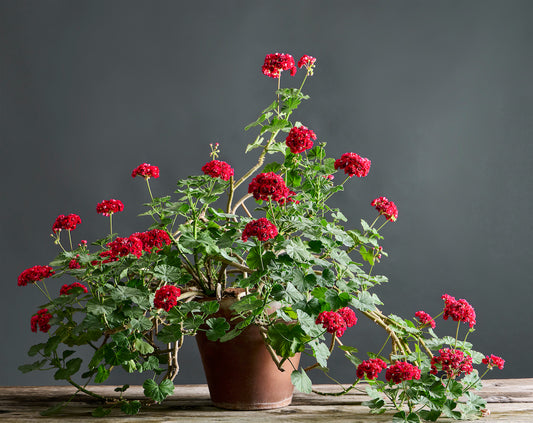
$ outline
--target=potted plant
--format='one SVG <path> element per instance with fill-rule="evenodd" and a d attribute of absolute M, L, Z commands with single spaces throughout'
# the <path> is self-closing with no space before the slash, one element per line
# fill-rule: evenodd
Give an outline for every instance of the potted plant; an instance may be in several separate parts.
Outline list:
<path fill-rule="evenodd" d="M 82 219 L 74 214 L 58 216 L 52 227 L 54 240 L 61 252 L 49 265 L 28 267 L 18 277 L 18 285 L 34 284 L 44 293 L 47 302 L 31 318 L 31 330 L 48 333 L 48 338 L 28 351 L 38 361 L 19 367 L 24 372 L 51 368 L 56 380 L 65 380 L 78 390 L 104 402 L 93 414 L 104 415 L 117 406 L 130 415 L 139 412 L 143 402 L 122 397 L 109 400 L 87 388 L 89 383 L 104 383 L 115 366 L 148 375 L 143 385 L 147 403 L 160 402 L 173 392 L 173 382 L 179 371 L 178 354 L 186 336 L 197 336 L 213 399 L 218 406 L 232 408 L 265 408 L 287 405 L 292 397 L 292 384 L 301 392 L 315 392 L 308 373 L 328 369 L 328 359 L 334 348 L 340 348 L 354 367 L 354 383 L 341 386 L 337 395 L 359 388 L 370 394 L 369 407 L 377 414 L 393 408 L 395 421 L 418 422 L 420 418 L 433 421 L 440 417 L 467 418 L 480 415 L 486 403 L 471 391 L 480 387 L 480 375 L 473 365 L 504 368 L 501 357 L 481 355 L 466 339 L 476 322 L 475 311 L 467 301 L 443 294 L 443 311 L 437 317 L 420 310 L 410 319 L 382 313 L 378 307 L 382 304 L 372 288 L 386 281 L 386 277 L 374 274 L 374 267 L 386 254 L 381 245 L 381 228 L 399 218 L 396 205 L 383 196 L 368 202 L 377 211 L 371 224 L 362 219 L 359 227 L 352 226 L 340 210 L 329 205 L 329 199 L 354 179 L 364 178 L 370 172 L 371 160 L 350 151 L 335 159 L 326 156 L 325 144 L 303 123 L 290 121 L 291 115 L 307 97 L 302 90 L 307 79 L 313 75 L 316 59 L 306 54 L 296 63 L 290 54 L 267 54 L 261 72 L 277 82 L 274 100 L 245 130 L 256 130 L 255 138 L 244 151 L 258 154 L 256 165 L 238 177 L 229 163 L 219 160 L 219 144 L 211 145 L 211 158 L 195 175 L 178 180 L 175 196 L 154 197 L 149 183 L 160 176 L 158 167 L 144 163 L 133 169 L 132 177 L 145 180 L 150 200 L 145 213 L 153 221 L 149 227 L 123 238 L 113 232 L 113 218 L 125 208 L 120 200 L 112 199 L 97 204 L 96 212 L 109 218 L 109 236 L 91 243 L 73 241 L 72 234 Z M 250 398 L 224 398 L 224 392 L 234 392 L 231 387 L 214 394 L 216 381 L 236 379 L 218 371 L 228 371 L 234 362 L 247 364 L 244 379 L 257 367 L 252 349 L 267 357 L 275 391 L 283 391 L 282 397 Z M 340 337 L 364 315 L 384 330 L 386 341 L 381 350 L 360 355 L 355 347 L 344 345 Z M 439 316 L 458 322 L 454 336 L 438 336 L 434 329 Z M 299 67 L 304 76 L 298 88 L 281 88 L 281 73 L 295 75 Z M 77 280 L 58 289 L 47 286 L 47 279 L 67 276 Z M 82 345 L 93 349 L 92 359 L 82 367 L 82 358 L 75 356 Z M 298 365 L 300 353 L 313 357 L 314 363 L 303 368 Z M 248 393 L 266 379 L 265 372 L 245 389 Z M 244 348 L 244 358 L 235 359 L 238 348 Z M 209 356 L 219 360 L 208 370 Z M 466 336 L 460 338 L 460 328 L 466 324 Z M 59 412 L 63 403 L 47 412 Z M 248 335 L 252 340 L 240 341 Z M 126 391 L 127 385 L 116 389 Z"/>

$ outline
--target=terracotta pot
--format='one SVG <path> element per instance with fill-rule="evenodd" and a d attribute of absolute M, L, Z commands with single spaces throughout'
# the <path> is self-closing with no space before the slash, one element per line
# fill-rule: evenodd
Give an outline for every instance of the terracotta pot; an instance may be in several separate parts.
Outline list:
<path fill-rule="evenodd" d="M 212 401 L 216 407 L 227 409 L 242 410 L 253 410 L 279 408 L 290 404 L 293 396 L 293 387 L 290 376 L 293 369 L 290 363 L 286 361 L 283 366 L 283 372 L 278 369 L 267 349 L 257 326 L 251 325 L 244 330 L 239 336 L 227 342 L 209 341 L 202 330 L 197 333 L 196 337 Z M 229 307 L 237 299 L 233 298 L 222 298 L 220 310 L 215 316 L 224 316 L 228 321 L 231 314 Z M 296 368 L 299 364 L 300 354 L 290 359 Z"/>

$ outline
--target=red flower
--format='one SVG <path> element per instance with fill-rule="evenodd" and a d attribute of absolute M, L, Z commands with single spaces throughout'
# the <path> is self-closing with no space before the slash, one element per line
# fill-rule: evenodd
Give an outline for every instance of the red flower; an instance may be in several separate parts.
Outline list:
<path fill-rule="evenodd" d="M 356 154 L 351 152 L 342 154 L 341 158 L 336 160 L 334 164 L 335 169 L 344 169 L 345 174 L 347 174 L 351 177 L 355 176 L 360 177 L 364 177 L 368 175 L 370 169 L 371 161 Z"/>
<path fill-rule="evenodd" d="M 368 379 L 377 379 L 378 375 L 383 369 L 387 368 L 387 364 L 382 360 L 378 358 L 366 360 L 357 366 L 356 375 L 360 380 L 366 375 Z"/>
<path fill-rule="evenodd" d="M 441 298 L 445 301 L 444 313 L 443 317 L 445 321 L 450 317 L 455 321 L 461 321 L 469 324 L 469 327 L 472 328 L 476 323 L 476 314 L 473 308 L 467 301 L 463 299 L 457 300 L 453 297 L 445 293 Z"/>
<path fill-rule="evenodd" d="M 505 360 L 502 358 L 498 356 L 492 354 L 489 356 L 487 355 L 483 360 L 482 358 L 482 363 L 487 365 L 490 370 L 494 367 L 499 367 L 497 368 L 502 369 L 504 368 Z"/>
<path fill-rule="evenodd" d="M 60 288 L 60 295 L 69 295 L 71 290 L 74 288 L 82 288 L 85 293 L 88 293 L 88 289 L 82 284 L 78 282 L 75 282 L 69 285 L 65 284 Z"/>
<path fill-rule="evenodd" d="M 264 75 L 274 78 L 279 78 L 281 71 L 290 70 L 291 76 L 294 76 L 297 70 L 294 59 L 290 54 L 275 53 L 266 55 L 264 63 L 262 67 L 262 71 Z"/>
<path fill-rule="evenodd" d="M 417 311 L 415 314 L 416 317 L 419 318 L 420 322 L 424 325 L 429 325 L 432 327 L 430 328 L 435 328 L 436 324 L 433 318 L 427 313 L 423 311 Z"/>
<path fill-rule="evenodd" d="M 337 313 L 341 315 L 341 317 L 345 320 L 347 328 L 348 327 L 350 327 L 354 326 L 357 322 L 357 318 L 354 311 L 347 307 L 345 307 L 338 310 Z"/>
<path fill-rule="evenodd" d="M 59 215 L 56 219 L 54 223 L 52 228 L 55 233 L 63 229 L 70 231 L 76 229 L 77 224 L 81 224 L 81 217 L 75 214 L 70 214 L 66 216 L 64 215 Z"/>
<path fill-rule="evenodd" d="M 107 244 L 108 250 L 100 253 L 100 258 L 109 257 L 102 262 L 104 263 L 119 260 L 120 257 L 126 256 L 130 254 L 134 255 L 138 258 L 142 257 L 143 251 L 143 242 L 139 238 L 134 235 L 130 235 L 128 238 L 122 237 L 118 237 L 113 241 Z"/>
<path fill-rule="evenodd" d="M 157 178 L 159 177 L 159 168 L 146 163 L 144 163 L 136 167 L 132 172 L 132 177 L 136 177 L 138 175 L 144 177 L 145 179 L 149 179 L 150 177 Z"/>
<path fill-rule="evenodd" d="M 299 69 L 300 68 L 305 65 L 308 69 L 309 68 L 316 62 L 316 58 L 308 55 L 303 55 L 299 60 L 297 65 Z"/>
<path fill-rule="evenodd" d="M 79 253 L 76 257 L 71 260 L 70 259 L 69 266 L 68 264 L 69 269 L 77 269 L 81 268 L 81 266 L 77 259 L 79 258 Z"/>
<path fill-rule="evenodd" d="M 25 286 L 29 283 L 34 283 L 46 278 L 52 276 L 55 272 L 52 267 L 48 266 L 43 266 L 37 265 L 23 271 L 18 278 L 18 286 Z"/>
<path fill-rule="evenodd" d="M 155 294 L 154 303 L 154 307 L 163 309 L 168 312 L 173 307 L 177 305 L 177 300 L 181 293 L 180 289 L 172 285 L 165 285 L 157 290 Z"/>
<path fill-rule="evenodd" d="M 212 160 L 204 165 L 202 168 L 203 173 L 214 178 L 219 178 L 226 181 L 230 179 L 234 175 L 234 171 L 229 164 L 223 161 L 216 160 Z"/>
<path fill-rule="evenodd" d="M 439 350 L 439 355 L 432 356 L 431 363 L 431 369 L 430 373 L 437 374 L 439 370 L 441 370 L 447 373 L 448 378 L 454 378 L 462 372 L 469 374 L 473 371 L 472 358 L 464 355 L 464 353 L 460 350 L 446 348 Z"/>
<path fill-rule="evenodd" d="M 378 197 L 371 202 L 371 206 L 372 204 L 380 214 L 385 216 L 387 220 L 392 221 L 396 221 L 398 216 L 398 211 L 396 206 L 394 202 L 390 201 L 385 197 Z"/>
<path fill-rule="evenodd" d="M 124 207 L 123 203 L 119 200 L 113 199 L 109 199 L 111 200 L 107 200 L 100 202 L 102 203 L 97 204 L 96 209 L 97 213 L 101 214 L 105 216 L 110 216 L 111 214 L 123 211 Z"/>
<path fill-rule="evenodd" d="M 346 321 L 344 319 L 339 313 L 331 311 L 324 311 L 319 314 L 315 322 L 318 325 L 322 324 L 323 328 L 329 333 L 334 334 L 338 337 L 341 337 L 344 333 L 347 327 Z"/>
<path fill-rule="evenodd" d="M 31 332 L 37 332 L 37 329 L 45 333 L 47 333 L 51 327 L 49 321 L 53 316 L 47 311 L 49 310 L 45 308 L 38 311 L 37 314 L 31 317 Z"/>
<path fill-rule="evenodd" d="M 249 237 L 255 236 L 260 241 L 266 241 L 274 238 L 278 235 L 278 231 L 277 227 L 273 224 L 266 218 L 261 218 L 256 220 L 248 222 L 243 232 L 242 236 L 242 240 L 246 242 Z"/>
<path fill-rule="evenodd" d="M 421 372 L 418 367 L 407 362 L 397 362 L 386 369 L 386 380 L 388 381 L 392 380 L 396 384 L 406 381 L 414 379 L 418 380 L 421 376 Z"/>
<path fill-rule="evenodd" d="M 142 242 L 143 246 L 143 250 L 150 253 L 151 253 L 154 248 L 154 252 L 158 252 L 162 249 L 164 245 L 171 245 L 171 240 L 168 234 L 165 230 L 159 229 L 154 229 L 141 233 L 135 233 L 131 235 L 139 238 Z"/>
<path fill-rule="evenodd" d="M 313 148 L 313 140 L 316 140 L 316 134 L 311 130 L 304 126 L 298 127 L 292 127 L 286 139 L 286 144 L 290 149 L 292 153 L 297 154 L 309 149 Z"/>
<path fill-rule="evenodd" d="M 254 198 L 257 200 L 264 200 L 266 201 L 271 200 L 276 201 L 281 204 L 285 203 L 287 201 L 292 201 L 290 195 L 296 194 L 289 190 L 282 177 L 272 172 L 260 173 L 250 182 L 248 189 L 248 193 L 253 193 Z"/>

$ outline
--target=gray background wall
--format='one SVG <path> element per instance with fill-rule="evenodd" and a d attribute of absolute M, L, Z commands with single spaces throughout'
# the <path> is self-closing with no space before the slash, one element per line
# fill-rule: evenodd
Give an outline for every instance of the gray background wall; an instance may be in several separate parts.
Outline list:
<path fill-rule="evenodd" d="M 19 374 L 17 366 L 30 361 L 24 355 L 31 344 L 42 341 L 45 335 L 30 333 L 29 318 L 44 301 L 37 289 L 16 287 L 17 275 L 28 266 L 48 263 L 57 252 L 48 235 L 57 214 L 79 213 L 84 221 L 74 233 L 75 239 L 94 239 L 107 233 L 106 219 L 94 212 L 97 201 L 119 197 L 127 209 L 114 219 L 115 229 L 124 236 L 144 228 L 145 220 L 136 217 L 146 196 L 143 182 L 130 178 L 131 169 L 145 161 L 160 166 L 162 177 L 151 184 L 156 196 L 173 191 L 176 178 L 196 173 L 208 159 L 209 142 L 221 142 L 223 157 L 241 173 L 254 158 L 241 150 L 252 135 L 242 130 L 271 101 L 275 82 L 259 72 L 266 53 L 280 51 L 299 56 L 306 53 L 318 57 L 318 68 L 305 89 L 312 99 L 301 107 L 296 117 L 314 129 L 334 157 L 351 150 L 373 160 L 368 178 L 352 182 L 337 201 L 354 224 L 375 215 L 368 202 L 383 194 L 399 206 L 399 221 L 386 227 L 384 245 L 391 255 L 377 267 L 392 282 L 377 291 L 385 303 L 383 310 L 410 317 L 420 308 L 435 314 L 442 309 L 442 293 L 470 300 L 478 315 L 476 331 L 470 338 L 481 352 L 502 355 L 507 361 L 506 369 L 491 377 L 533 377 L 528 361 L 532 347 L 530 302 L 533 292 L 529 262 L 532 228 L 532 160 L 533 62 L 533 2 L 529 1 L 201 1 L 189 2 L 167 1 L 0 1 L 0 137 L 3 182 L 0 186 L 3 283 L 0 310 L 3 331 L 0 352 L 0 385 L 54 384 L 51 373 Z M 182 371 L 177 383 L 202 383 L 204 379 L 193 341 L 188 343 L 181 356 Z M 344 337 L 363 351 L 381 345 L 385 335 L 362 321 Z M 339 361 L 336 374 L 346 381 L 354 371 Z M 49 281 L 50 287 L 71 281 Z M 455 327 L 438 322 L 451 333 Z"/>

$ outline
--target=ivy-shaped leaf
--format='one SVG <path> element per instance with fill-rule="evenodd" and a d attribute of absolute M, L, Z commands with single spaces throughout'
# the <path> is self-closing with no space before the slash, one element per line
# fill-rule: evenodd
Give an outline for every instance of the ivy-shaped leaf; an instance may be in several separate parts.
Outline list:
<path fill-rule="evenodd" d="M 297 390 L 303 393 L 312 393 L 312 383 L 306 372 L 303 369 L 299 371 L 295 370 L 291 373 L 291 380 L 293 384 Z"/>
<path fill-rule="evenodd" d="M 211 318 L 206 321 L 206 324 L 210 327 L 206 332 L 207 338 L 211 341 L 215 341 L 224 336 L 226 332 L 230 329 L 230 324 L 226 320 L 226 319 L 222 317 L 216 318 Z"/>
<path fill-rule="evenodd" d="M 163 380 L 159 385 L 152 379 L 147 379 L 143 384 L 144 391 L 144 395 L 150 398 L 159 403 L 163 401 L 166 397 L 172 394 L 174 390 L 174 386 L 173 382 L 168 379 Z"/>

